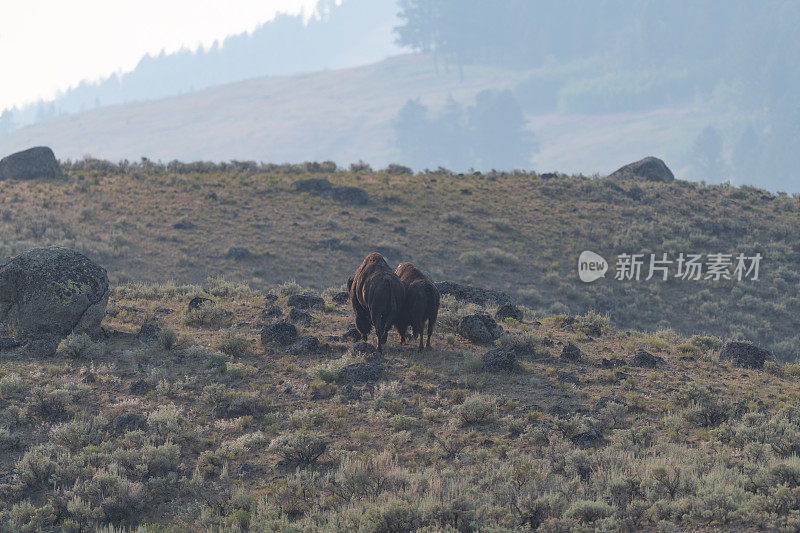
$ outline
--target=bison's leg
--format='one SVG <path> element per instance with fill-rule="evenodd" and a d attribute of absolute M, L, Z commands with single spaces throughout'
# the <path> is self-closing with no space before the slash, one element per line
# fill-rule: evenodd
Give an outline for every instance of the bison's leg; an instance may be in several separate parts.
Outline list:
<path fill-rule="evenodd" d="M 430 349 L 431 345 L 430 342 L 432 333 L 437 319 L 438 313 L 438 309 L 432 313 L 432 315 L 428 317 L 427 338 L 426 347 Z"/>
<path fill-rule="evenodd" d="M 422 319 L 419 324 L 419 346 L 418 351 L 421 352 L 423 351 L 424 341 L 424 329 L 425 321 L 426 320 Z"/>
<path fill-rule="evenodd" d="M 354 307 L 356 315 L 356 327 L 361 335 L 362 341 L 366 342 L 369 334 L 372 328 L 372 323 L 370 319 L 370 316 L 367 310 L 360 306 Z"/>
<path fill-rule="evenodd" d="M 383 339 L 385 332 L 385 321 L 383 316 L 379 312 L 373 311 L 371 316 L 372 318 L 372 322 L 375 328 L 377 340 L 376 343 L 376 348 L 379 353 L 383 352 L 382 351 Z"/>

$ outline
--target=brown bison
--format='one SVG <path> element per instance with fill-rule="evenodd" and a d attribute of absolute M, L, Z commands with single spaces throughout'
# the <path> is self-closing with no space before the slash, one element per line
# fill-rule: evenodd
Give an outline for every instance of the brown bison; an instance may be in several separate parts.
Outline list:
<path fill-rule="evenodd" d="M 440 294 L 434 283 L 427 277 L 414 264 L 406 262 L 399 265 L 395 272 L 405 286 L 406 296 L 400 315 L 395 323 L 401 343 L 405 342 L 408 326 L 411 325 L 413 338 L 419 335 L 419 351 L 423 350 L 424 327 L 427 320 L 427 338 L 426 347 L 430 349 L 430 339 L 437 319 L 440 300 Z"/>
<path fill-rule="evenodd" d="M 366 257 L 356 272 L 354 277 L 348 280 L 348 288 L 356 320 L 356 326 L 364 341 L 374 325 L 377 337 L 377 348 L 380 353 L 383 346 L 386 342 L 388 333 L 398 316 L 405 297 L 405 290 L 403 284 L 389 266 L 380 253 L 372 253 Z"/>

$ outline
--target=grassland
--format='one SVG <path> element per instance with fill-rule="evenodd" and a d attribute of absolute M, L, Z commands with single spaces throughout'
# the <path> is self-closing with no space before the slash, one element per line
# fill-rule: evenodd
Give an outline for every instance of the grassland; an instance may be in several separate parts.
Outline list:
<path fill-rule="evenodd" d="M 132 281 L 198 283 L 210 276 L 221 276 L 260 289 L 292 279 L 315 290 L 342 283 L 367 253 L 378 249 L 394 264 L 408 260 L 418 263 L 436 280 L 451 279 L 504 290 L 539 314 L 582 314 L 592 309 L 609 315 L 618 327 L 652 331 L 668 326 L 683 334 L 711 334 L 726 338 L 742 338 L 764 345 L 785 361 L 794 361 L 800 352 L 797 256 L 800 251 L 800 201 L 797 196 L 777 195 L 749 187 L 710 186 L 689 182 L 639 183 L 572 176 L 543 177 L 532 173 L 451 174 L 444 171 L 412 175 L 370 170 L 342 171 L 329 164 L 284 165 L 140 164 L 119 165 L 90 160 L 65 166 L 68 178 L 62 182 L 0 182 L 0 254 L 8 257 L 34 246 L 60 244 L 80 249 L 106 267 L 114 284 Z M 578 281 L 576 260 L 583 249 L 598 252 L 611 262 L 619 253 L 725 253 L 763 254 L 759 281 L 617 281 L 611 276 L 589 285 Z M 364 188 L 371 198 L 365 205 L 352 205 L 292 188 L 295 180 L 326 177 L 334 184 Z M 243 259 L 227 255 L 232 246 L 246 247 L 252 255 Z"/>

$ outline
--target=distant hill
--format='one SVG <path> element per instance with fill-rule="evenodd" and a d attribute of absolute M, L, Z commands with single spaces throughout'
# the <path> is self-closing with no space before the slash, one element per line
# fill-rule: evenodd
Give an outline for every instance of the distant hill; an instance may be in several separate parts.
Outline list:
<path fill-rule="evenodd" d="M 462 104 L 470 104 L 480 90 L 518 87 L 535 71 L 495 67 L 465 66 L 463 81 L 456 68 L 447 69 L 428 55 L 403 55 L 361 67 L 255 79 L 164 99 L 104 107 L 34 125 L 0 137 L 0 155 L 35 145 L 50 145 L 60 159 L 76 159 L 88 154 L 110 160 L 149 158 L 153 160 L 258 160 L 269 162 L 332 160 L 344 165 L 363 159 L 377 167 L 401 160 L 395 144 L 393 123 L 401 107 L 409 99 L 418 98 L 428 106 L 443 106 L 450 95 Z M 693 133 L 699 132 L 711 119 L 728 120 L 705 110 L 686 106 L 633 113 L 586 114 L 549 112 L 526 116 L 539 145 L 539 152 L 530 156 L 529 168 L 591 174 L 612 172 L 620 165 L 650 154 L 665 158 L 679 177 L 688 177 L 681 164 Z"/>

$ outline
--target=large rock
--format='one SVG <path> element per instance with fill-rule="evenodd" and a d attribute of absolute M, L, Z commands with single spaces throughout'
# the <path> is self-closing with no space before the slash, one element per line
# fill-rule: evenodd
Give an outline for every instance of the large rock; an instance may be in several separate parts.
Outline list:
<path fill-rule="evenodd" d="M 287 301 L 287 306 L 302 309 L 324 308 L 325 302 L 323 298 L 309 293 L 303 293 L 290 296 Z"/>
<path fill-rule="evenodd" d="M 651 156 L 622 167 L 608 176 L 609 178 L 630 179 L 641 179 L 649 181 L 671 182 L 675 179 L 673 174 L 664 162 L 660 159 Z"/>
<path fill-rule="evenodd" d="M 719 359 L 731 361 L 735 366 L 758 369 L 763 368 L 765 361 L 774 359 L 771 353 L 756 346 L 748 342 L 732 341 L 724 344 L 719 355 Z"/>
<path fill-rule="evenodd" d="M 474 344 L 490 344 L 499 337 L 503 330 L 490 315 L 483 313 L 478 313 L 462 317 L 459 322 L 457 328 L 457 333 Z"/>
<path fill-rule="evenodd" d="M 294 325 L 284 321 L 278 321 L 264 327 L 261 332 L 261 339 L 262 345 L 266 346 L 273 343 L 283 346 L 287 346 L 295 342 L 298 336 L 297 330 Z"/>
<path fill-rule="evenodd" d="M 492 301 L 498 304 L 512 303 L 510 296 L 503 292 L 497 290 L 480 288 L 449 281 L 442 281 L 435 284 L 441 295 L 451 295 L 457 300 L 469 302 L 482 306 Z"/>
<path fill-rule="evenodd" d="M 490 371 L 499 371 L 497 370 L 513 371 L 517 369 L 517 365 L 515 353 L 511 351 L 504 350 L 500 348 L 496 348 L 488 351 L 482 355 L 482 360 L 483 368 Z"/>
<path fill-rule="evenodd" d="M 50 179 L 57 179 L 63 176 L 60 166 L 52 150 L 48 147 L 41 146 L 32 148 L 12 154 L 0 160 L 0 179 L 11 179 L 28 180 L 41 178 Z"/>
<path fill-rule="evenodd" d="M 55 246 L 29 250 L 0 267 L 0 321 L 24 337 L 64 338 L 71 333 L 86 333 L 95 337 L 101 334 L 101 322 L 105 315 L 109 294 L 107 271 L 83 255 L 70 249 Z"/>

